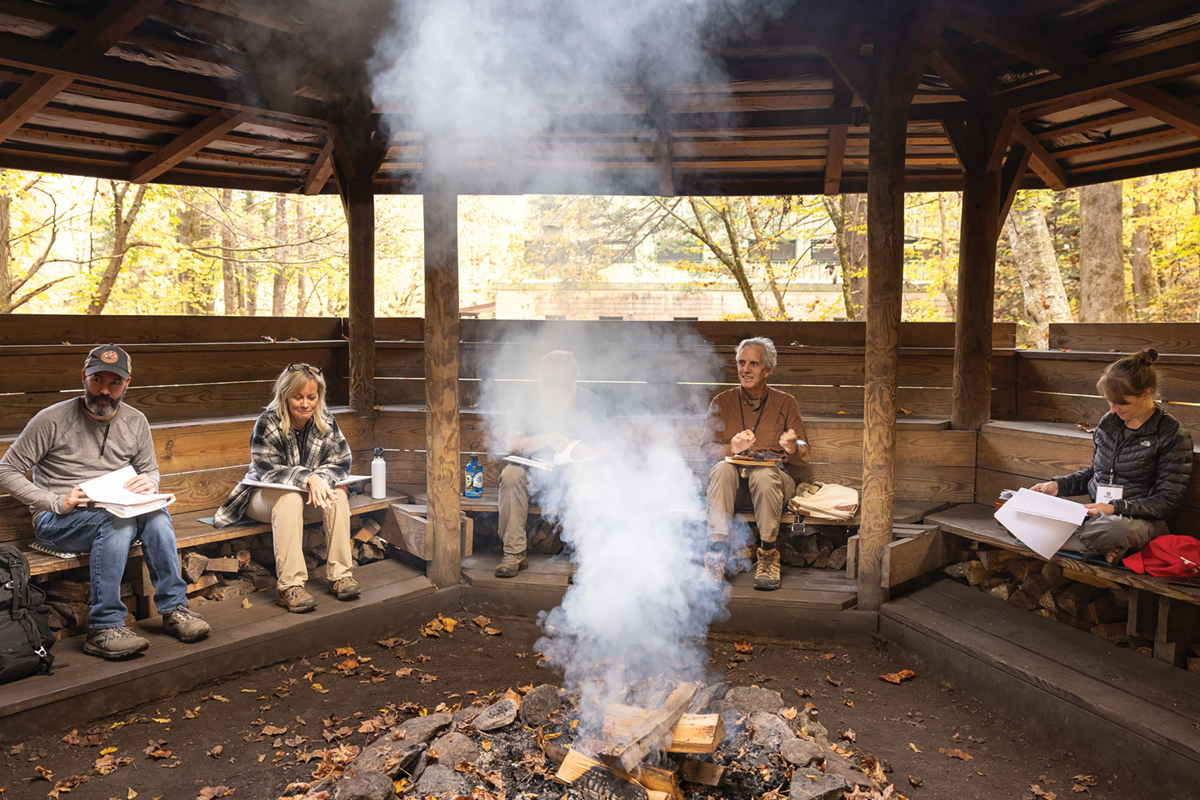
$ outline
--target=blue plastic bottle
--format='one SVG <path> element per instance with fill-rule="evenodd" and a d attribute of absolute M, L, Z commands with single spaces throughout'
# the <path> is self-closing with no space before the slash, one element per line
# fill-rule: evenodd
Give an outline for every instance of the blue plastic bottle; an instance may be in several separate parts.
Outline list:
<path fill-rule="evenodd" d="M 483 471 L 477 456 L 473 454 L 464 470 L 465 474 L 465 482 L 464 497 L 471 498 L 478 498 L 482 497 L 483 491 Z"/>

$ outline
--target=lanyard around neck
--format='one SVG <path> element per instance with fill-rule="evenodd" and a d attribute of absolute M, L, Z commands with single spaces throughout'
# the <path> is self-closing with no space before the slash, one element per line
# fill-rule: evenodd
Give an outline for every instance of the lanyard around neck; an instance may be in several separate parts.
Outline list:
<path fill-rule="evenodd" d="M 756 434 L 767 404 L 768 395 L 764 395 L 762 399 L 757 418 L 751 431 Z M 739 412 L 742 426 L 742 430 L 746 430 L 746 424 L 743 403 L 743 398 L 739 396 Z M 744 389 L 738 388 L 748 403 L 749 398 Z"/>

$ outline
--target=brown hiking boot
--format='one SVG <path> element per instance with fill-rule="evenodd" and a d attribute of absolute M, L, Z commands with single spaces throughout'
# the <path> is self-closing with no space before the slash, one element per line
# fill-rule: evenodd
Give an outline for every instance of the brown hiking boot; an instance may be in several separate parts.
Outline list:
<path fill-rule="evenodd" d="M 519 571 L 526 569 L 528 565 L 527 559 L 524 553 L 518 555 L 506 553 L 498 565 L 494 573 L 495 577 L 506 578 L 516 577 Z"/>
<path fill-rule="evenodd" d="M 331 583 L 330 587 L 331 591 L 338 600 L 345 601 L 356 599 L 360 596 L 361 592 L 360 587 L 352 577 L 347 576 Z"/>
<path fill-rule="evenodd" d="M 726 561 L 726 557 L 720 553 L 710 551 L 705 553 L 704 564 L 704 569 L 701 577 L 701 581 L 710 581 L 717 584 L 725 582 Z"/>
<path fill-rule="evenodd" d="M 137 635 L 124 626 L 89 631 L 83 647 L 85 653 L 110 660 L 116 660 L 130 657 L 147 649 L 150 645 L 149 641 Z"/>
<path fill-rule="evenodd" d="M 777 548 L 769 550 L 759 548 L 757 552 L 757 562 L 754 589 L 768 591 L 779 589 L 781 584 L 780 569 L 780 554 Z"/>
<path fill-rule="evenodd" d="M 314 610 L 317 606 L 317 602 L 302 586 L 291 586 L 279 590 L 278 604 L 292 613 L 303 613 Z"/>
<path fill-rule="evenodd" d="M 163 631 L 175 637 L 184 643 L 191 643 L 207 637 L 211 631 L 211 626 L 196 613 L 185 606 L 181 606 L 163 617 Z"/>

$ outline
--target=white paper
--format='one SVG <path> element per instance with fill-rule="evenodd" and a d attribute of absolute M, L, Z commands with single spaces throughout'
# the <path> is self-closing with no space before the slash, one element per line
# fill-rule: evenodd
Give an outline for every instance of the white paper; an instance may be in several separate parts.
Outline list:
<path fill-rule="evenodd" d="M 262 481 L 250 478 L 243 478 L 239 484 L 261 488 L 268 488 L 301 492 L 307 492 L 309 489 L 286 484 Z M 356 475 L 350 475 L 335 485 L 337 486 L 344 486 L 350 484 L 372 480 L 370 476 Z"/>
<path fill-rule="evenodd" d="M 115 516 L 126 519 L 150 513 L 166 507 L 175 501 L 175 495 L 167 495 L 165 499 L 157 500 L 151 503 L 136 505 L 126 505 L 103 503 L 96 503 L 97 507 L 105 509 Z"/>
<path fill-rule="evenodd" d="M 548 471 L 552 471 L 555 467 L 554 463 L 532 458 L 515 455 L 508 455 L 503 460 L 516 464 Z"/>
<path fill-rule="evenodd" d="M 1087 510 L 1081 503 L 1025 489 L 1021 489 L 994 514 L 995 519 L 1024 544 L 1049 561 L 1062 547 L 1087 516 Z"/>
<path fill-rule="evenodd" d="M 90 500 L 99 504 L 125 506 L 140 506 L 158 502 L 168 499 L 174 500 L 174 495 L 157 493 L 139 494 L 124 488 L 125 484 L 138 475 L 131 464 L 121 469 L 81 483 L 80 487 Z"/>

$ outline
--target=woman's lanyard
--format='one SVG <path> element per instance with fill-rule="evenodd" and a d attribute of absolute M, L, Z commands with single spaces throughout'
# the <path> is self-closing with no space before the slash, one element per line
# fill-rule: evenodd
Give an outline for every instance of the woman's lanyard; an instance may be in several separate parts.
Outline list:
<path fill-rule="evenodd" d="M 768 397 L 764 396 L 762 400 L 754 426 L 750 430 L 755 434 L 760 423 L 767 404 Z M 739 402 L 739 411 L 742 428 L 742 430 L 746 430 L 746 424 L 743 405 L 742 402 Z M 744 389 L 741 389 L 742 394 L 745 395 Z M 748 395 L 745 402 L 749 401 Z"/>

